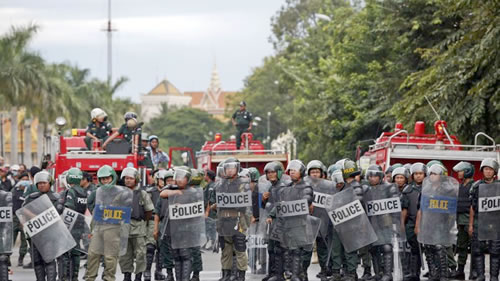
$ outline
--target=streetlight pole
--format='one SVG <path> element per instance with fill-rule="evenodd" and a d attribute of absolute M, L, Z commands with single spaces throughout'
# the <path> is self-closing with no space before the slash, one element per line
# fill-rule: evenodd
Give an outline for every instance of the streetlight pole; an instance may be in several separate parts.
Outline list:
<path fill-rule="evenodd" d="M 271 111 L 267 112 L 267 139 L 268 149 L 271 149 L 271 145 L 270 140 L 271 140 L 270 133 L 270 124 L 271 112 L 269 112 Z"/>

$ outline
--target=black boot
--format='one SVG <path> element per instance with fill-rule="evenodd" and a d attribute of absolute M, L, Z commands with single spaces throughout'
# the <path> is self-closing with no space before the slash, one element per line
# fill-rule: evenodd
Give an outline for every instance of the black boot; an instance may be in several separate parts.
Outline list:
<path fill-rule="evenodd" d="M 9 257 L 6 255 L 0 255 L 0 280 L 9 280 L 9 274 L 8 263 Z"/>
<path fill-rule="evenodd" d="M 228 281 L 231 275 L 231 270 L 227 269 L 222 269 L 222 277 L 218 280 L 221 281 Z"/>
<path fill-rule="evenodd" d="M 124 274 L 124 278 L 123 281 L 131 281 L 132 275 L 133 274 L 129 272 L 125 272 Z"/>
<path fill-rule="evenodd" d="M 302 273 L 302 264 L 301 260 L 300 251 L 296 250 L 292 251 L 291 260 L 292 258 L 292 276 L 291 281 L 302 281 L 302 277 L 301 279 Z"/>
<path fill-rule="evenodd" d="M 144 272 L 144 281 L 150 281 L 151 279 L 151 272 L 152 264 L 154 259 L 154 255 L 155 249 L 154 245 L 148 244 L 146 248 L 146 269 Z"/>
<path fill-rule="evenodd" d="M 56 281 L 57 277 L 57 275 L 56 262 L 54 261 L 51 262 L 45 265 L 45 269 L 46 279 L 48 281 Z"/>
<path fill-rule="evenodd" d="M 134 281 L 141 281 L 142 279 L 142 271 L 141 273 L 137 273 L 135 276 L 135 277 Z"/>
<path fill-rule="evenodd" d="M 192 263 L 191 259 L 187 259 L 182 262 L 182 277 L 181 281 L 188 281 L 190 280 L 190 276 L 192 268 Z"/>
<path fill-rule="evenodd" d="M 477 275 L 476 281 L 484 281 L 485 279 L 485 258 L 484 254 L 476 254 L 474 258 L 475 267 Z"/>
<path fill-rule="evenodd" d="M 34 268 L 36 280 L 39 281 L 44 281 L 46 280 L 45 269 L 43 265 L 36 265 Z"/>
<path fill-rule="evenodd" d="M 465 275 L 464 271 L 465 265 L 459 265 L 455 275 L 454 278 L 455 279 L 461 280 L 465 280 Z"/>
<path fill-rule="evenodd" d="M 412 253 L 409 257 L 408 262 L 408 266 L 409 274 L 404 276 L 404 279 L 410 281 L 419 281 L 420 279 L 420 256 L 417 252 L 416 254 Z"/>
<path fill-rule="evenodd" d="M 449 274 L 448 268 L 448 264 L 446 248 L 444 247 L 438 247 L 437 251 L 439 251 L 437 253 L 439 261 L 439 280 L 442 281 L 447 281 L 448 279 L 448 272 Z"/>
<path fill-rule="evenodd" d="M 381 279 L 381 281 L 392 281 L 393 261 L 393 257 L 392 246 L 390 245 L 384 245 L 383 248 L 383 275 Z"/>
<path fill-rule="evenodd" d="M 175 260 L 174 264 L 175 276 L 175 280 L 178 281 L 182 281 L 182 262 L 179 260 Z"/>
<path fill-rule="evenodd" d="M 490 252 L 490 281 L 498 281 L 499 269 L 500 264 L 499 266 L 500 261 L 499 256 L 495 255 L 492 255 Z"/>
<path fill-rule="evenodd" d="M 372 278 L 371 271 L 371 267 L 365 267 L 364 270 L 363 274 L 361 278 L 361 280 L 366 281 L 370 280 L 371 276 Z"/>
<path fill-rule="evenodd" d="M 166 278 L 164 274 L 162 272 L 162 264 L 160 261 L 160 254 L 159 247 L 156 251 L 155 258 L 155 268 L 154 279 L 157 281 L 165 280 Z"/>
<path fill-rule="evenodd" d="M 432 249 L 428 248 L 425 251 L 426 263 L 427 261 L 428 269 L 428 280 L 435 281 L 439 280 L 438 272 L 438 268 L 436 264 L 436 263 L 440 261 L 436 260 L 434 260 L 436 255 L 435 254 Z"/>
<path fill-rule="evenodd" d="M 200 281 L 200 279 L 199 272 L 193 272 L 193 276 L 191 277 L 190 281 Z"/>
<path fill-rule="evenodd" d="M 238 277 L 237 281 L 245 281 L 245 273 L 247 272 L 240 270 L 238 270 L 238 274 L 237 278 Z"/>
<path fill-rule="evenodd" d="M 166 281 L 175 281 L 174 274 L 172 268 L 167 268 L 167 274 Z"/>
<path fill-rule="evenodd" d="M 23 265 L 24 255 L 20 255 L 22 256 L 19 256 L 18 261 L 18 267 L 23 267 Z"/>

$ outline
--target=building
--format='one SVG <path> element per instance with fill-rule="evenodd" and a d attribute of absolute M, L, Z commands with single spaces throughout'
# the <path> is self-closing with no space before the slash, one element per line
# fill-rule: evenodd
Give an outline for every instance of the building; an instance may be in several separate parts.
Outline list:
<path fill-rule="evenodd" d="M 181 92 L 169 81 L 165 79 L 157 85 L 147 94 L 141 96 L 141 117 L 146 122 L 158 115 L 161 112 L 162 104 L 168 104 L 169 108 L 171 106 L 181 107 L 186 106 L 206 111 L 218 119 L 223 120 L 227 99 L 227 98 L 236 94 L 238 92 L 230 91 L 222 91 L 220 80 L 216 66 L 215 65 L 212 73 L 209 88 L 205 91 L 191 91 Z"/>

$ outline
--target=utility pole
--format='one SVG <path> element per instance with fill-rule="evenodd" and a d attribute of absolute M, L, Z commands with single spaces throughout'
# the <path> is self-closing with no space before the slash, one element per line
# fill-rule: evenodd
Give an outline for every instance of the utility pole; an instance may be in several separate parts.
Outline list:
<path fill-rule="evenodd" d="M 108 17 L 107 28 L 102 30 L 106 32 L 107 32 L 107 74 L 108 84 L 111 85 L 112 81 L 112 32 L 117 31 L 117 29 L 112 28 L 111 15 L 111 0 L 108 0 Z"/>

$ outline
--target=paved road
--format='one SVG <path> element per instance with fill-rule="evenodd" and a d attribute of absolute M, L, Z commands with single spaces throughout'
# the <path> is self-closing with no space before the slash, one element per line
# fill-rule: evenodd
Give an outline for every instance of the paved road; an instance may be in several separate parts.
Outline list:
<path fill-rule="evenodd" d="M 203 252 L 203 262 L 204 270 L 201 275 L 201 281 L 209 281 L 218 280 L 220 277 L 220 254 L 215 254 L 211 252 Z M 16 247 L 11 258 L 13 265 L 12 269 L 14 272 L 10 279 L 14 281 L 30 281 L 35 280 L 34 273 L 32 269 L 25 269 L 17 267 L 18 251 Z M 319 271 L 319 267 L 317 264 L 313 264 L 309 269 L 309 280 L 314 281 L 319 279 L 315 276 Z M 247 273 L 247 277 L 246 280 L 251 281 L 255 281 L 260 280 L 264 277 L 261 275 L 255 275 Z M 116 280 L 119 281 L 123 280 L 123 276 L 118 268 L 118 272 Z M 85 269 L 81 267 L 80 276 L 80 280 L 83 280 L 84 271 Z M 360 277 L 362 273 L 362 269 L 358 268 L 358 274 Z M 26 257 L 24 262 L 28 262 L 29 258 L 30 257 Z M 487 269 L 489 263 L 488 258 L 486 261 Z M 468 264 L 466 276 L 468 276 Z M 488 268 L 485 272 L 489 273 Z M 82 266 L 84 262 L 83 260 Z"/>

